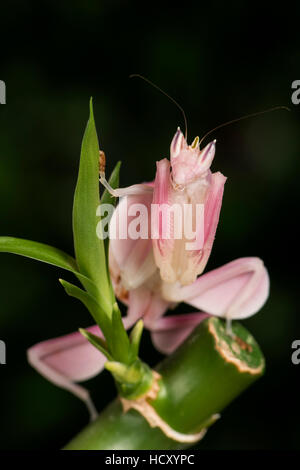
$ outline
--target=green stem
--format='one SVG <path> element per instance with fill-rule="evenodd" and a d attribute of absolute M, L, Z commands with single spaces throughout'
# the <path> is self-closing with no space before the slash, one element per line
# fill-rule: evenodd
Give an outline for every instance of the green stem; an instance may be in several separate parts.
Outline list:
<path fill-rule="evenodd" d="M 246 329 L 239 323 L 235 322 L 232 327 L 233 335 L 227 335 L 225 322 L 216 318 L 209 318 L 200 324 L 180 348 L 172 355 L 163 361 L 156 369 L 161 376 L 159 393 L 156 398 L 151 404 L 160 417 L 173 429 L 181 433 L 190 434 L 198 433 L 211 419 L 212 415 L 219 413 L 245 389 L 262 375 L 264 371 L 264 359 L 259 347 L 254 339 Z M 65 449 L 138 450 L 143 449 L 184 449 L 187 445 L 169 438 L 158 428 L 151 428 L 143 416 L 138 412 L 132 409 L 126 413 L 123 412 L 120 400 L 116 398 L 100 415 L 96 421 L 90 424 L 70 442 L 66 445 Z"/>

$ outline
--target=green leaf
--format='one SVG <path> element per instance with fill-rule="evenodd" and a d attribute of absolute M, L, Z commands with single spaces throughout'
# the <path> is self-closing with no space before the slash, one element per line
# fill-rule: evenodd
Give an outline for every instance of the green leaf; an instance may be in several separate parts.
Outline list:
<path fill-rule="evenodd" d="M 76 286 L 64 280 L 60 279 L 59 281 L 64 288 L 67 294 L 71 296 L 76 298 L 82 302 L 89 311 L 93 317 L 95 321 L 100 327 L 105 338 L 110 338 L 111 334 L 111 327 L 109 317 L 105 311 L 101 307 L 93 297 L 88 293 Z"/>
<path fill-rule="evenodd" d="M 119 361 L 125 363 L 129 363 L 130 357 L 130 345 L 128 336 L 123 324 L 122 320 L 121 313 L 116 302 L 113 307 L 112 314 L 112 325 L 110 342 L 109 344 L 112 355 L 116 361 Z"/>
<path fill-rule="evenodd" d="M 107 275 L 104 245 L 103 241 L 98 238 L 96 232 L 97 223 L 96 210 L 100 203 L 99 188 L 99 148 L 93 113 L 92 100 L 90 102 L 90 115 L 84 135 L 82 143 L 79 171 L 77 183 L 75 191 L 73 209 L 73 223 L 74 245 L 76 258 L 80 273 L 92 280 L 97 287 L 98 294 L 105 298 L 110 300 L 110 289 Z"/>
<path fill-rule="evenodd" d="M 112 357 L 109 353 L 107 349 L 107 343 L 100 337 L 91 333 L 85 329 L 79 328 L 79 332 L 95 347 L 99 350 L 106 356 L 109 361 L 113 361 Z"/>
<path fill-rule="evenodd" d="M 12 237 L 0 237 L 0 252 L 5 252 L 19 255 L 43 262 L 70 271 L 75 274 L 83 285 L 92 295 L 96 295 L 97 289 L 94 283 L 89 279 L 80 273 L 79 274 L 75 259 L 61 250 L 45 244 L 33 241 Z M 106 301 L 108 310 L 112 308 L 110 306 Z"/>
<path fill-rule="evenodd" d="M 117 387 L 120 395 L 125 398 L 130 399 L 135 399 L 144 395 L 153 386 L 153 373 L 149 366 L 140 360 L 138 359 L 129 365 L 116 361 L 109 361 L 105 363 L 105 368 L 110 371 L 117 383 Z"/>
<path fill-rule="evenodd" d="M 0 237 L 0 252 L 6 252 L 24 256 L 30 258 L 50 264 L 75 273 L 77 272 L 77 267 L 75 259 L 61 250 L 45 244 L 23 239 L 11 237 Z"/>
<path fill-rule="evenodd" d="M 139 348 L 142 335 L 143 331 L 144 324 L 142 319 L 140 319 L 135 325 L 130 335 L 131 347 L 131 360 L 133 360 L 137 358 L 139 353 Z"/>
<path fill-rule="evenodd" d="M 123 363 L 114 361 L 112 362 L 108 362 L 105 364 L 105 368 L 110 372 L 118 382 L 128 384 L 135 384 L 141 380 L 141 376 L 140 371 L 136 370 L 134 367 L 125 365 Z"/>

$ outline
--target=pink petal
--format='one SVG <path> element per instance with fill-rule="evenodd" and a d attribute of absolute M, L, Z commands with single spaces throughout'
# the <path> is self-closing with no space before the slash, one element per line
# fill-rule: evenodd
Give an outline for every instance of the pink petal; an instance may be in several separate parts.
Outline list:
<path fill-rule="evenodd" d="M 156 322 L 155 327 L 152 328 L 151 335 L 153 343 L 157 350 L 165 354 L 170 354 L 179 347 L 179 346 L 191 333 L 197 325 L 210 315 L 198 312 L 194 313 L 172 316 L 168 316 L 160 319 Z"/>
<path fill-rule="evenodd" d="M 182 285 L 188 285 L 193 283 L 196 279 L 204 270 L 208 261 L 213 245 L 216 231 L 218 225 L 226 177 L 219 172 L 211 174 L 209 171 L 206 179 L 208 186 L 208 190 L 204 189 L 206 184 L 200 180 L 194 184 L 193 192 L 189 194 L 191 204 L 194 206 L 192 218 L 196 217 L 195 207 L 199 204 L 204 204 L 204 228 L 201 220 L 197 220 L 200 230 L 204 230 L 203 239 L 203 246 L 199 249 L 183 250 L 180 265 L 183 271 L 178 279 Z M 186 245 L 186 240 L 183 240 L 185 247 Z"/>
<path fill-rule="evenodd" d="M 150 234 L 152 193 L 125 197 L 119 203 L 111 219 L 110 228 L 115 227 L 114 234 L 117 238 L 110 238 L 110 264 L 112 277 L 116 284 L 120 281 L 125 290 L 134 289 L 143 284 L 155 271 L 156 267 L 153 256 L 151 238 Z M 135 217 L 128 215 L 130 210 L 134 204 L 141 204 L 147 209 L 147 220 L 143 220 L 142 223 L 148 226 L 148 230 L 147 239 L 140 238 L 136 239 L 132 239 L 128 233 L 128 229 Z"/>
<path fill-rule="evenodd" d="M 224 185 L 226 181 L 226 177 L 219 172 L 211 174 L 211 185 L 207 195 L 204 208 L 204 244 L 203 249 L 197 260 L 198 266 L 198 275 L 204 271 L 212 249 L 217 228 L 218 225 L 224 189 Z"/>
<path fill-rule="evenodd" d="M 38 372 L 48 380 L 58 386 L 69 391 L 85 402 L 93 419 L 96 417 L 97 413 L 90 397 L 89 391 L 73 382 L 86 380 L 98 374 L 103 368 L 106 358 L 78 332 L 71 334 L 39 343 L 30 348 L 27 352 L 28 361 Z M 97 325 L 86 329 L 95 334 L 101 334 Z"/>
<path fill-rule="evenodd" d="M 65 388 L 65 379 L 73 381 L 84 381 L 94 376 L 102 370 L 106 358 L 78 332 L 76 332 L 61 337 L 41 342 L 32 347 L 28 351 L 28 359 L 31 365 L 39 370 L 42 375 L 51 368 L 53 374 L 50 379 L 56 384 Z M 103 337 L 97 325 L 86 329 L 92 333 Z M 36 361 L 38 358 L 38 364 Z"/>
<path fill-rule="evenodd" d="M 162 278 L 167 282 L 174 282 L 176 279 L 176 274 L 172 268 L 170 261 L 170 257 L 172 257 L 172 252 L 174 245 L 174 239 L 172 239 L 173 230 L 172 229 L 170 220 L 163 220 L 163 217 L 161 213 L 154 213 L 155 209 L 159 209 L 170 203 L 169 194 L 172 190 L 170 180 L 170 163 L 166 158 L 157 162 L 157 170 L 154 185 L 152 213 L 152 241 L 155 261 L 160 270 Z"/>
<path fill-rule="evenodd" d="M 201 276 L 192 285 L 165 290 L 164 294 L 169 300 L 178 301 L 183 301 L 207 313 L 218 316 L 231 319 L 239 319 L 246 318 L 256 313 L 263 305 L 267 299 L 269 294 L 269 277 L 267 271 L 262 262 L 259 258 L 252 258 L 240 258 Z"/>
<path fill-rule="evenodd" d="M 155 292 L 151 292 L 151 296 L 150 301 L 148 305 L 147 311 L 143 315 L 143 319 L 145 327 L 151 330 L 153 327 L 153 325 L 156 325 L 158 318 L 159 320 L 169 308 L 175 305 L 175 303 L 164 300 L 159 291 Z"/>
<path fill-rule="evenodd" d="M 28 362 L 43 376 L 48 380 L 58 386 L 69 391 L 85 402 L 93 419 L 97 414 L 90 397 L 89 392 L 85 388 L 74 383 L 87 380 L 97 375 L 102 370 L 107 359 L 102 353 L 89 343 L 78 331 L 70 334 L 36 344 L 27 351 Z M 85 329 L 90 332 L 99 336 L 103 337 L 99 327 L 96 325 Z M 133 319 L 125 318 L 123 320 L 126 329 L 131 327 L 134 323 Z"/>
<path fill-rule="evenodd" d="M 142 286 L 138 288 L 130 291 L 129 292 L 128 307 L 126 320 L 133 324 L 139 319 L 143 317 L 148 310 L 151 302 L 152 294 L 149 288 Z"/>
<path fill-rule="evenodd" d="M 152 211 L 153 247 L 155 261 L 160 270 L 162 280 L 168 283 L 173 283 L 178 281 L 185 286 L 195 281 L 196 277 L 203 272 L 210 255 L 219 219 L 224 187 L 226 179 L 220 172 L 213 174 L 208 172 L 206 176 L 194 182 L 192 187 L 187 186 L 184 190 L 173 188 L 170 176 L 170 162 L 165 159 L 157 162 L 157 171 L 154 186 Z M 191 209 L 190 219 L 197 221 L 197 229 L 202 231 L 203 245 L 196 249 L 185 236 L 185 226 L 183 226 L 184 214 L 186 203 Z M 167 213 L 168 208 L 179 208 L 182 215 L 181 219 Z M 198 209 L 200 205 L 204 206 L 204 226 L 201 217 L 199 221 Z M 157 211 L 166 210 L 163 216 Z M 180 234 L 179 239 L 175 232 Z M 158 209 L 154 212 L 155 205 Z"/>
<path fill-rule="evenodd" d="M 170 156 L 172 164 L 173 162 L 179 155 L 181 151 L 185 148 L 187 148 L 187 144 L 185 140 L 184 136 L 179 127 L 178 128 L 171 142 L 170 149 Z"/>

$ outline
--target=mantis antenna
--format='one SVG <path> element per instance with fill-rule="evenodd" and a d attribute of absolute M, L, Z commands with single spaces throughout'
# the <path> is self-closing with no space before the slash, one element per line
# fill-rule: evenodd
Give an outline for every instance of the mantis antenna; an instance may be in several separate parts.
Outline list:
<path fill-rule="evenodd" d="M 246 115 L 229 121 L 225 123 L 219 125 L 205 134 L 201 139 L 199 143 L 199 147 L 205 138 L 213 132 L 221 128 L 226 126 L 237 122 L 243 120 L 274 111 L 282 109 L 284 110 L 291 111 L 289 107 L 283 106 L 276 106 L 276 107 Z"/>
<path fill-rule="evenodd" d="M 131 78 L 139 78 L 143 80 L 158 90 L 172 101 L 178 108 L 181 112 L 183 116 L 184 120 L 185 128 L 185 139 L 187 139 L 187 121 L 185 113 L 183 109 L 175 99 L 173 98 L 158 86 L 145 77 L 139 74 L 132 74 L 128 77 Z"/>

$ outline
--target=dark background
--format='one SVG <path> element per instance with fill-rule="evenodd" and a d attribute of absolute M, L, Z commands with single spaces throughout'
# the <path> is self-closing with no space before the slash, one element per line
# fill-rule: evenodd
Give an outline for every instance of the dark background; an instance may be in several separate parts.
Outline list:
<path fill-rule="evenodd" d="M 298 244 L 297 225 L 299 201 L 300 123 L 299 109 L 291 103 L 291 82 L 300 78 L 300 41 L 298 30 L 299 11 L 291 7 L 271 8 L 238 2 L 213 3 L 185 2 L 180 6 L 139 2 L 82 0 L 78 1 L 9 2 L 1 6 L 1 32 L 0 79 L 7 83 L 7 104 L 0 107 L 0 234 L 18 236 L 51 244 L 72 253 L 71 212 L 81 141 L 88 114 L 89 96 L 94 96 L 95 115 L 101 147 L 105 150 L 110 170 L 118 159 L 122 160 L 121 182 L 123 186 L 154 178 L 155 161 L 168 155 L 169 144 L 177 126 L 183 126 L 181 114 L 170 101 L 143 82 L 127 77 L 132 73 L 141 73 L 159 85 L 183 105 L 187 115 L 189 140 L 230 119 L 278 105 L 289 105 L 292 112 L 278 111 L 224 128 L 211 135 L 218 140 L 213 170 L 219 170 L 228 177 L 217 237 L 207 269 L 214 268 L 241 256 L 259 256 L 264 260 L 271 277 L 271 296 L 260 313 L 244 322 L 259 342 L 266 356 L 267 368 L 265 376 L 228 407 L 200 445 L 200 449 L 298 449 L 300 434 L 298 420 L 300 408 L 298 388 L 300 367 L 291 363 L 291 341 L 300 338 L 300 326 L 298 300 Z M 26 349 L 38 341 L 64 334 L 93 323 L 79 301 L 68 298 L 57 281 L 59 276 L 72 280 L 71 276 L 52 267 L 11 255 L 0 254 L 0 338 L 7 344 L 7 365 L 0 366 L 0 449 L 59 449 L 88 422 L 85 406 L 70 394 L 53 386 L 35 372 L 26 362 Z M 87 384 L 100 409 L 115 394 L 111 377 L 105 372 Z M 146 333 L 141 356 L 153 365 L 160 359 Z"/>

